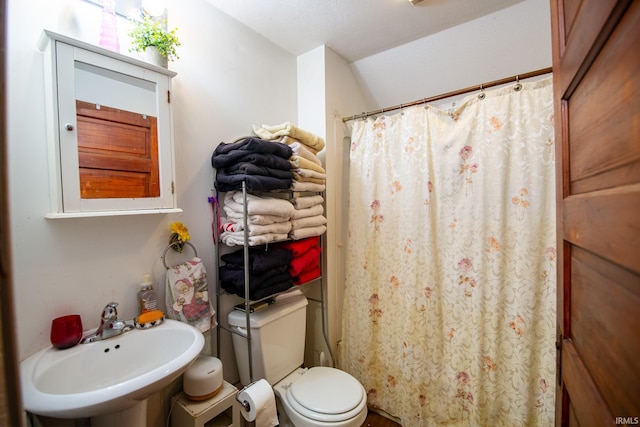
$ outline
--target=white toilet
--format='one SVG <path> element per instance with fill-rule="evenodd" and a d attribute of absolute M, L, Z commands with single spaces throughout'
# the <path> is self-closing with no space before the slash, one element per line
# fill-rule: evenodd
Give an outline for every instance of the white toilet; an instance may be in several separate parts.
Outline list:
<path fill-rule="evenodd" d="M 290 421 L 296 427 L 361 427 L 367 415 L 366 392 L 363 386 L 353 377 L 347 373 L 334 368 L 324 367 L 301 368 L 303 363 L 306 325 L 306 314 L 307 298 L 297 290 L 277 296 L 275 303 L 266 308 L 251 314 L 250 322 L 251 330 L 251 350 L 254 380 L 265 378 L 273 387 L 277 397 Z M 246 338 L 233 333 L 233 345 L 242 385 L 249 384 L 249 350 Z M 228 315 L 229 326 L 246 335 L 246 313 L 235 310 Z"/>

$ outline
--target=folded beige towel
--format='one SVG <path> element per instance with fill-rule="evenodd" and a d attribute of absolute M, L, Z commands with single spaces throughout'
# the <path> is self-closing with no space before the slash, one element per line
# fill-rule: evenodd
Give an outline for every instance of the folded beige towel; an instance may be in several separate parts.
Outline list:
<path fill-rule="evenodd" d="M 296 155 L 292 155 L 289 159 L 289 161 L 294 168 L 301 168 L 306 169 L 313 170 L 320 173 L 327 173 L 323 167 L 316 164 L 302 157 Z"/>
<path fill-rule="evenodd" d="M 297 174 L 304 177 L 306 177 L 320 179 L 325 179 L 326 181 L 326 175 L 325 173 L 321 173 L 310 169 L 300 168 L 295 168 L 291 170 L 294 174 Z"/>
<path fill-rule="evenodd" d="M 300 182 L 310 182 L 318 184 L 326 184 L 326 179 L 322 178 L 316 178 L 304 176 L 295 172 L 293 172 L 293 179 Z"/>
<path fill-rule="evenodd" d="M 294 229 L 289 233 L 289 237 L 294 240 L 297 240 L 310 237 L 322 235 L 326 231 L 327 227 L 324 225 L 320 225 L 320 226 L 300 228 L 301 229 Z"/>
<path fill-rule="evenodd" d="M 322 215 L 316 215 L 314 216 L 306 217 L 298 219 L 291 220 L 292 226 L 292 230 L 310 227 L 314 227 L 327 224 L 327 219 Z"/>
<path fill-rule="evenodd" d="M 311 207 L 318 204 L 322 204 L 324 201 L 324 197 L 320 195 L 314 195 L 312 196 L 305 196 L 295 197 L 292 199 L 292 203 L 296 209 L 303 209 Z"/>
<path fill-rule="evenodd" d="M 318 204 L 311 207 L 303 209 L 295 209 L 291 216 L 291 220 L 298 219 L 311 216 L 322 215 L 324 212 L 324 207 L 322 204 Z"/>
<path fill-rule="evenodd" d="M 254 133 L 263 139 L 270 140 L 274 140 L 284 136 L 290 136 L 298 140 L 317 152 L 321 151 L 325 147 L 325 143 L 324 139 L 310 132 L 301 129 L 289 122 L 286 122 L 279 125 L 270 126 L 264 124 L 260 127 L 253 125 Z"/>
<path fill-rule="evenodd" d="M 293 180 L 292 182 L 291 189 L 292 191 L 301 192 L 322 192 L 326 190 L 326 185 L 322 184 L 318 184 L 309 182 L 304 182 Z"/>
<path fill-rule="evenodd" d="M 323 166 L 321 161 L 313 150 L 296 139 L 286 136 L 281 138 L 281 142 L 286 143 L 293 150 L 293 154 L 307 159 L 315 163 L 320 166 Z"/>

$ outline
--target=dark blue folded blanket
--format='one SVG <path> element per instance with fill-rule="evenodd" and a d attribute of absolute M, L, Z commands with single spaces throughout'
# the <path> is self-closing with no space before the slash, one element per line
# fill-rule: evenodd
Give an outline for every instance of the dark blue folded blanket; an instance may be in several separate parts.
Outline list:
<path fill-rule="evenodd" d="M 231 143 L 227 143 L 221 142 L 214 150 L 211 160 L 212 166 L 217 169 L 220 169 L 237 162 L 245 155 L 252 153 L 272 154 L 287 160 L 292 154 L 292 150 L 288 145 L 278 142 L 272 141 L 268 141 L 253 137 L 249 137 L 237 142 Z"/>
<path fill-rule="evenodd" d="M 256 191 L 254 192 L 277 190 L 285 190 L 290 188 L 292 184 L 292 179 L 285 179 L 259 175 L 241 174 L 227 174 L 223 171 L 219 171 L 216 173 L 215 184 L 216 189 L 220 192 L 227 192 L 235 190 L 240 190 L 242 187 L 242 181 L 246 182 L 246 189 L 249 191 Z"/>
<path fill-rule="evenodd" d="M 271 269 L 275 267 L 288 266 L 293 257 L 290 250 L 271 247 L 267 250 L 264 246 L 249 248 L 249 268 L 251 273 L 260 273 Z M 244 267 L 244 249 L 242 249 L 220 256 L 228 268 L 242 270 Z"/>
<path fill-rule="evenodd" d="M 290 279 L 279 282 L 274 283 L 268 286 L 265 286 L 258 289 L 249 291 L 249 299 L 254 301 L 263 299 L 270 296 L 283 292 L 291 288 L 294 284 L 293 280 Z M 232 290 L 224 288 L 226 291 L 237 295 L 244 298 L 245 296 L 244 288 L 236 289 Z"/>
<path fill-rule="evenodd" d="M 258 274 L 250 273 L 249 280 L 250 289 L 253 290 L 271 283 L 275 280 L 280 280 L 287 277 L 291 278 L 291 276 L 288 272 L 288 266 L 284 265 L 269 269 Z M 231 268 L 227 265 L 219 267 L 219 276 L 221 283 L 226 283 L 244 288 L 244 269 L 239 269 Z"/>
<path fill-rule="evenodd" d="M 293 179 L 293 173 L 289 170 L 277 169 L 265 166 L 258 165 L 247 162 L 241 162 L 224 168 L 224 173 L 229 175 L 238 174 L 245 174 L 267 176 L 284 179 Z"/>
<path fill-rule="evenodd" d="M 255 281 L 249 280 L 249 296 L 251 300 L 255 300 L 263 298 L 288 289 L 293 286 L 293 281 L 288 271 L 273 276 L 261 281 L 256 285 Z M 222 280 L 222 273 L 220 282 L 223 289 L 228 292 L 243 297 L 245 296 L 244 279 L 244 272 L 240 271 L 235 271 L 235 273 L 241 273 L 242 279 L 226 280 Z"/>
<path fill-rule="evenodd" d="M 247 153 L 247 154 L 237 158 L 233 163 L 227 165 L 222 169 L 227 170 L 232 169 L 237 165 L 243 163 L 249 163 L 257 166 L 261 166 L 288 171 L 292 168 L 291 164 L 288 159 L 283 158 L 273 154 L 253 153 Z"/>

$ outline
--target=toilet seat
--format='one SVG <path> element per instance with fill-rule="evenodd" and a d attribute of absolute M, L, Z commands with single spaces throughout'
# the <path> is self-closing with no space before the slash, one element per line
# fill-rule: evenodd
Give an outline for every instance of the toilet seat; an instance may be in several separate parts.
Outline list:
<path fill-rule="evenodd" d="M 366 405 L 366 394 L 361 384 L 350 375 L 337 369 L 326 367 L 315 367 L 310 369 L 290 386 L 286 393 L 286 398 L 292 409 L 301 415 L 310 419 L 323 422 L 338 422 L 348 420 L 358 415 Z"/>

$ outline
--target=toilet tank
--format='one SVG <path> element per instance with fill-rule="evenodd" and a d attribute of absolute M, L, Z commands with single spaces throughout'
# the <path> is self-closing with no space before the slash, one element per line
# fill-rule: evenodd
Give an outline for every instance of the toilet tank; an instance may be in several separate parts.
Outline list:
<path fill-rule="evenodd" d="M 306 326 L 306 312 L 307 300 L 305 296 L 298 291 L 292 294 L 279 295 L 274 303 L 263 309 L 250 314 L 251 342 L 254 381 L 263 378 L 273 385 L 303 364 Z M 250 383 L 247 331 L 246 324 L 246 312 L 234 310 L 228 314 L 228 322 L 231 329 L 240 334 L 232 333 L 232 341 L 241 382 L 244 386 Z"/>

